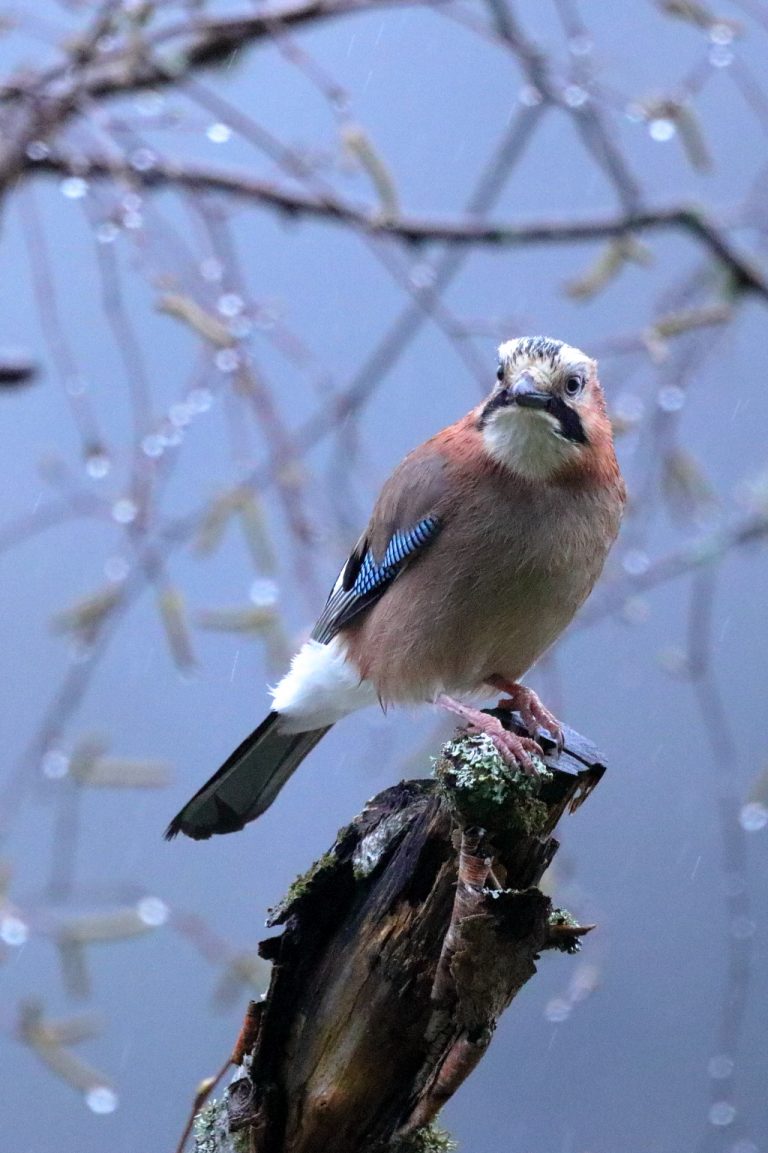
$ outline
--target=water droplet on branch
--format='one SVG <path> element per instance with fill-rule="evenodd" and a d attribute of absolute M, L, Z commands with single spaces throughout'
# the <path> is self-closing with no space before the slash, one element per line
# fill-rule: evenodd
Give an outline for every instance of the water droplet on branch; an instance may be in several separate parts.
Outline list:
<path fill-rule="evenodd" d="M 60 190 L 63 196 L 68 199 L 74 200 L 83 198 L 88 193 L 88 184 L 86 180 L 80 177 L 74 176 L 70 176 L 61 181 Z"/>
<path fill-rule="evenodd" d="M 27 942 L 29 935 L 29 929 L 26 923 L 15 915 L 10 914 L 0 918 L 0 939 L 7 945 L 13 947 L 19 947 L 23 945 Z"/>
<path fill-rule="evenodd" d="M 206 129 L 206 136 L 211 142 L 219 144 L 228 142 L 231 138 L 232 132 L 228 125 L 221 122 L 214 122 Z"/>
<path fill-rule="evenodd" d="M 85 1096 L 85 1101 L 87 1106 L 93 1113 L 104 1115 L 114 1112 L 118 1106 L 118 1097 L 114 1090 L 106 1086 L 94 1086 L 87 1090 Z"/>
<path fill-rule="evenodd" d="M 111 462 L 107 453 L 101 449 L 90 451 L 86 458 L 85 464 L 87 475 L 94 479 L 102 479 L 108 475 L 111 469 Z"/>
<path fill-rule="evenodd" d="M 128 497 L 124 497 L 117 500 L 112 507 L 112 516 L 115 521 L 120 524 L 129 524 L 133 522 L 137 516 L 138 508 L 135 501 Z"/>
<path fill-rule="evenodd" d="M 729 1125 L 734 1121 L 736 1114 L 736 1109 L 732 1104 L 726 1101 L 717 1101 L 711 1106 L 708 1115 L 708 1119 L 711 1124 L 717 1127 L 725 1127 Z"/>
<path fill-rule="evenodd" d="M 760 831 L 768 825 L 768 808 L 760 802 L 749 802 L 743 806 L 740 812 L 739 819 L 740 824 L 743 830 L 749 832 L 753 832 Z"/>
<path fill-rule="evenodd" d="M 63 778 L 68 774 L 70 765 L 70 758 L 66 753 L 59 749 L 49 749 L 44 754 L 41 761 L 41 772 L 46 777 L 53 780 Z"/>
<path fill-rule="evenodd" d="M 136 908 L 139 918 L 147 925 L 153 927 L 159 927 L 167 922 L 169 914 L 169 909 L 165 902 L 159 897 L 148 896 L 138 901 Z"/>
<path fill-rule="evenodd" d="M 668 142 L 676 135 L 676 126 L 673 121 L 667 118 L 657 118 L 649 121 L 648 128 L 649 134 L 654 141 L 659 142 Z"/>

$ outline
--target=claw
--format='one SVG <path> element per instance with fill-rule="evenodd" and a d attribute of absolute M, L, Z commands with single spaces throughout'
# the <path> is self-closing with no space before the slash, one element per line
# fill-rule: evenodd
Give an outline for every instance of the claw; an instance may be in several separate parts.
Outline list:
<path fill-rule="evenodd" d="M 564 746 L 564 733 L 558 720 L 542 703 L 534 691 L 521 684 L 507 681 L 501 677 L 493 677 L 490 683 L 507 695 L 497 703 L 499 708 L 517 711 L 531 736 L 535 736 L 540 729 L 544 729 L 554 742 L 559 756 Z"/>
<path fill-rule="evenodd" d="M 499 719 L 442 694 L 437 700 L 437 703 L 459 716 L 464 722 L 468 730 L 473 733 L 483 733 L 489 736 L 504 762 L 512 767 L 520 770 L 527 776 L 535 777 L 540 774 L 531 757 L 543 758 L 543 753 L 539 744 L 532 738 L 519 736 L 513 732 L 506 730 Z"/>

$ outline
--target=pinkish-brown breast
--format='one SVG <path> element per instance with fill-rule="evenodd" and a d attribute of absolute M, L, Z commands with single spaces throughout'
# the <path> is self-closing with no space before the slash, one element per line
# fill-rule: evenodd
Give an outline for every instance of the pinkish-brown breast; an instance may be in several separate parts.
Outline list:
<path fill-rule="evenodd" d="M 364 677 L 373 681 L 383 702 L 424 701 L 443 691 L 456 694 L 476 692 L 494 675 L 517 681 L 563 631 L 594 586 L 618 530 L 623 500 L 622 482 L 593 484 L 531 484 L 488 462 L 468 444 L 466 421 L 432 443 L 443 459 L 445 483 L 436 495 L 435 509 L 445 522 L 440 535 L 401 575 L 374 606 L 343 631 L 351 654 Z"/>

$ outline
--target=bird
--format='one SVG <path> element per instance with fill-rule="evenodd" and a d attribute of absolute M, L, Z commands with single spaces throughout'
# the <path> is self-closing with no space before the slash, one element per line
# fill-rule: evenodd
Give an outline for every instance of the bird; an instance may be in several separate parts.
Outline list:
<path fill-rule="evenodd" d="M 563 727 L 521 678 L 561 635 L 595 585 L 620 527 L 626 492 L 614 450 L 612 430 L 595 360 L 563 341 L 537 336 L 511 339 L 499 346 L 496 379 L 490 392 L 477 407 L 409 453 L 383 485 L 367 526 L 344 564 L 309 639 L 298 650 L 287 673 L 272 690 L 272 711 L 168 824 L 166 839 L 181 832 L 196 840 L 239 830 L 266 810 L 295 769 L 336 722 L 365 706 L 433 702 L 456 714 L 470 732 L 487 733 L 507 763 L 528 774 L 536 773 L 533 754 L 542 752 L 534 737 L 543 727 L 560 746 Z M 519 736 L 470 702 L 502 692 L 498 707 L 518 710 L 530 736 Z"/>

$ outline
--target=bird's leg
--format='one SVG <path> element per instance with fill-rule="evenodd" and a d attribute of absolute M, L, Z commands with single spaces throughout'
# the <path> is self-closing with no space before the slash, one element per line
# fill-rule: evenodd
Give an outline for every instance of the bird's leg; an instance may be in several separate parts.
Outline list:
<path fill-rule="evenodd" d="M 531 754 L 541 757 L 542 751 L 539 745 L 532 739 L 520 736 L 505 729 L 500 720 L 442 693 L 435 702 L 460 717 L 470 733 L 487 733 L 504 761 L 509 765 L 522 770 L 526 775 L 537 776 L 537 770 L 531 758 Z"/>
<path fill-rule="evenodd" d="M 500 676 L 493 676 L 488 683 L 506 694 L 506 698 L 498 702 L 498 708 L 518 711 L 530 735 L 535 737 L 540 727 L 546 729 L 554 741 L 560 753 L 564 744 L 564 737 L 561 725 L 555 716 L 544 706 L 535 692 L 522 684 L 508 681 Z"/>

